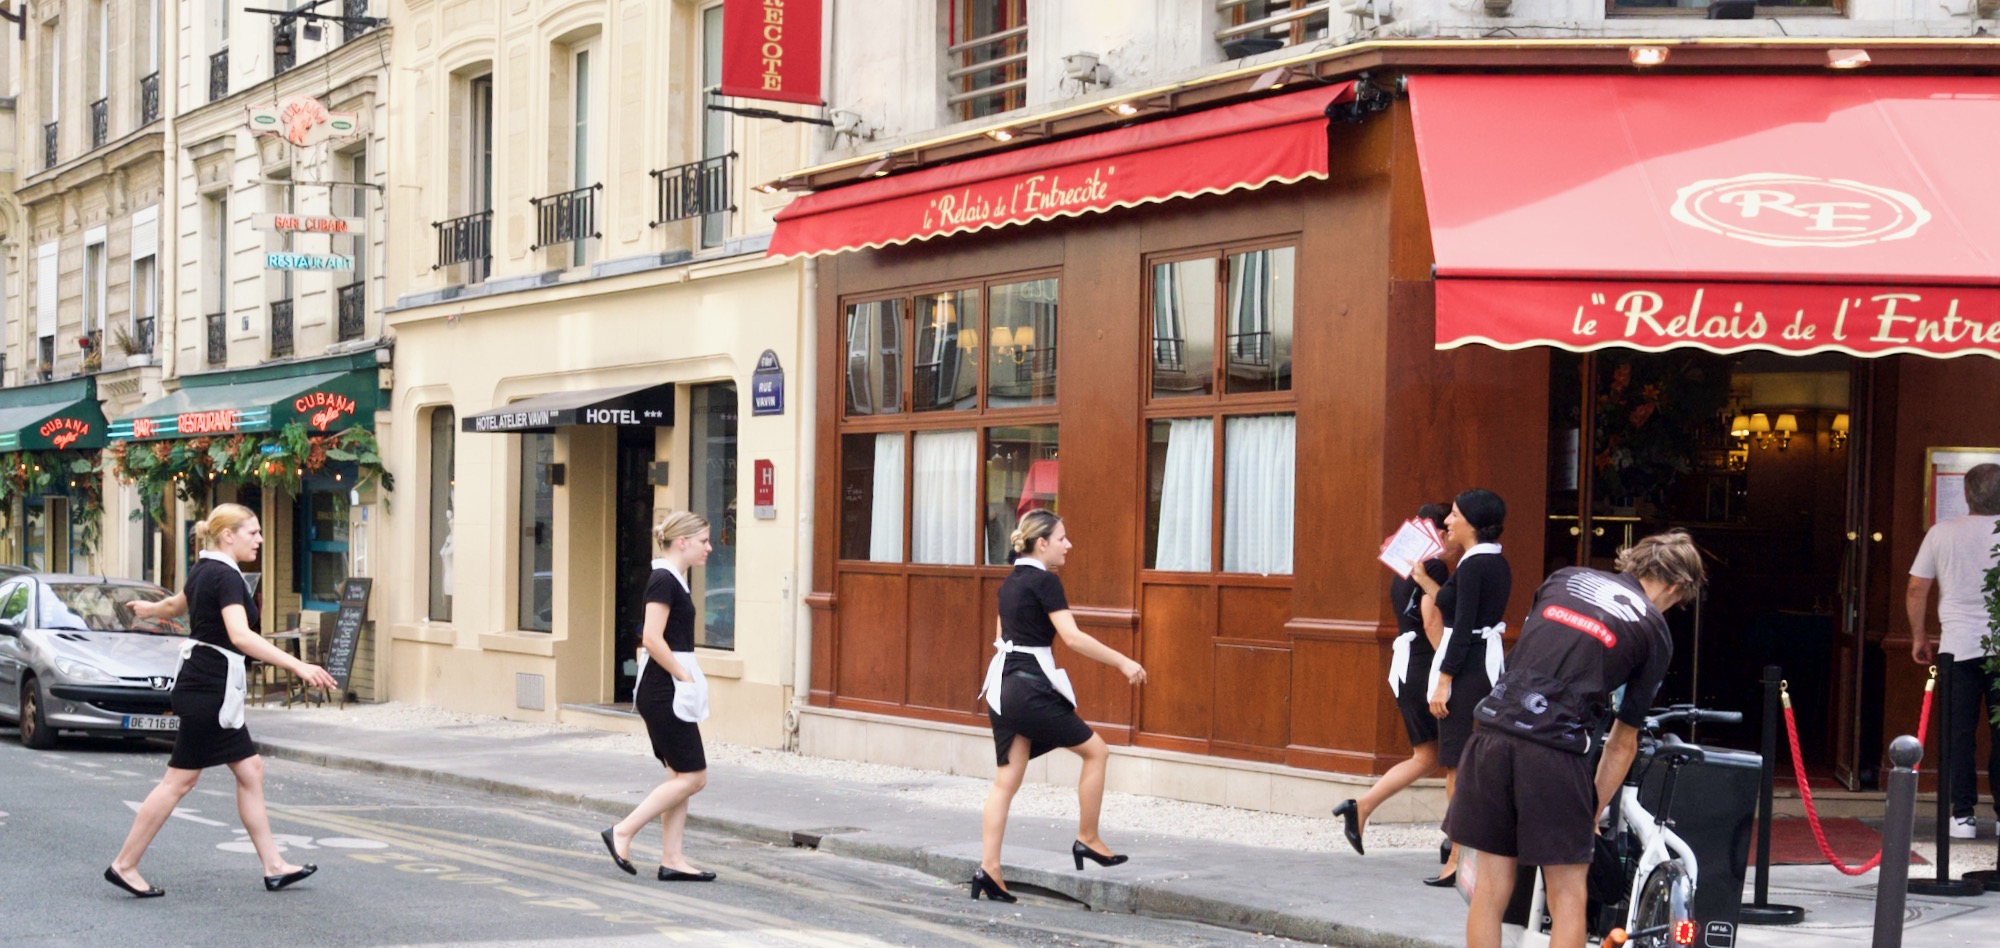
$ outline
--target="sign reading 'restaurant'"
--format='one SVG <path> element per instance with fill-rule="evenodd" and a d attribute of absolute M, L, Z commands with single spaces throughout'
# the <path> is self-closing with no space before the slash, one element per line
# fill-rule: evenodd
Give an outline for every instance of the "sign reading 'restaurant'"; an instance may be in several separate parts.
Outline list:
<path fill-rule="evenodd" d="M 1784 283 L 1560 281 L 1454 278 L 1436 282 L 1437 346 L 1442 349 L 1477 343 L 1507 349 L 1550 345 L 1576 351 L 1615 347 L 1654 351 L 1691 346 L 1719 353 L 1759 350 L 1798 354 L 1831 350 L 1864 357 L 1906 354 L 1946 357 L 1977 354 L 2000 359 L 2000 289 L 1981 287 L 1905 287 Z"/>
<path fill-rule="evenodd" d="M 821 4 L 796 0 L 725 0 L 722 73 L 719 92 L 723 95 L 813 105 L 823 105 L 820 93 L 821 29 Z"/>
<path fill-rule="evenodd" d="M 268 252 L 266 256 L 266 268 L 271 270 L 314 271 L 337 271 L 353 269 L 354 263 L 352 257 L 336 254 L 314 254 L 287 252 Z"/>

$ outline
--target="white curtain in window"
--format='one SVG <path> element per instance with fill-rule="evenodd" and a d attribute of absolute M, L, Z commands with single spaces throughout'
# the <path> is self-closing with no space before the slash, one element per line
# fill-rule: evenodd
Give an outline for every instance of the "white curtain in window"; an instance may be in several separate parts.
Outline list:
<path fill-rule="evenodd" d="M 949 565 L 972 565 L 976 547 L 976 499 L 978 456 L 978 435 L 973 429 L 916 433 L 914 440 L 912 539 L 912 562 Z"/>
<path fill-rule="evenodd" d="M 871 506 L 870 541 L 869 560 L 879 562 L 902 562 L 902 529 L 904 462 L 904 435 L 900 433 L 882 433 L 875 437 L 873 495 Z"/>
<path fill-rule="evenodd" d="M 1295 417 L 1287 415 L 1230 418 L 1225 431 L 1225 464 L 1224 571 L 1263 574 L 1292 574 L 1293 566 L 1295 482 Z"/>
<path fill-rule="evenodd" d="M 1174 571 L 1206 571 L 1211 568 L 1212 482 L 1214 426 L 1210 418 L 1172 420 L 1169 424 L 1167 455 L 1162 487 L 1154 569 Z"/>

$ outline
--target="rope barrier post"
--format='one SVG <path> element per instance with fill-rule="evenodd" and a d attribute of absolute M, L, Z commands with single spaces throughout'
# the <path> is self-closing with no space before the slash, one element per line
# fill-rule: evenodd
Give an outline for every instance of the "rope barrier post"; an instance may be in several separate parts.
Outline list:
<path fill-rule="evenodd" d="M 1951 811 L 1949 776 L 1953 746 L 1949 719 L 1952 683 L 1949 671 L 1955 658 L 1949 653 L 1940 653 L 1936 657 L 1926 689 L 1936 689 L 1936 699 L 1945 709 L 1945 720 L 1938 733 L 1938 764 L 1934 767 L 1936 788 L 1935 824 L 1936 870 L 1934 879 L 1909 880 L 1906 887 L 1910 893 L 1933 896 L 1966 897 L 1984 894 L 1986 890 L 1984 881 L 1952 879 L 1949 865 L 1951 841 L 1949 830 Z"/>
<path fill-rule="evenodd" d="M 1770 856 L 1774 799 L 1774 765 L 1777 752 L 1777 731 L 1780 712 L 1779 700 L 1782 671 L 1778 665 L 1766 665 L 1763 670 L 1763 708 L 1761 726 L 1760 790 L 1757 815 L 1756 876 L 1753 901 L 1741 908 L 1740 923 L 1755 925 L 1789 925 L 1801 923 L 1807 913 L 1802 906 L 1769 903 Z"/>
<path fill-rule="evenodd" d="M 1888 753 L 1892 766 L 1887 782 L 1882 855 L 1875 906 L 1872 946 L 1876 948 L 1901 948 L 1917 787 L 1916 766 L 1923 756 L 1923 745 L 1915 738 L 1904 734 L 1893 741 Z"/>

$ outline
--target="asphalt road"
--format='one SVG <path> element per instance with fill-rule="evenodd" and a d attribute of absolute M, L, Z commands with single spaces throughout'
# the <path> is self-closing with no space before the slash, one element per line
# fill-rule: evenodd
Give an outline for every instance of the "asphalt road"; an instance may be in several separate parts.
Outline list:
<path fill-rule="evenodd" d="M 163 830 L 141 867 L 147 879 L 169 893 L 162 899 L 133 900 L 100 878 L 130 825 L 132 811 L 164 772 L 166 745 L 67 739 L 57 751 L 22 749 L 11 729 L 0 729 L 0 943 L 9 946 L 248 944 L 318 945 L 629 944 L 872 946 L 876 945 L 1283 946 L 1299 943 L 1185 922 L 1092 912 L 1063 899 L 1026 894 L 1018 906 L 969 901 L 966 890 L 914 871 L 723 836 L 691 833 L 687 849 L 695 864 L 720 873 L 713 884 L 659 883 L 646 870 L 657 862 L 657 829 L 641 835 L 633 855 L 643 874 L 634 880 L 613 868 L 596 833 L 608 821 L 593 813 L 267 759 L 267 792 L 275 832 L 293 862 L 319 864 L 320 874 L 282 893 L 263 892 L 259 868 L 235 815 L 232 781 L 226 769 L 211 770 Z"/>

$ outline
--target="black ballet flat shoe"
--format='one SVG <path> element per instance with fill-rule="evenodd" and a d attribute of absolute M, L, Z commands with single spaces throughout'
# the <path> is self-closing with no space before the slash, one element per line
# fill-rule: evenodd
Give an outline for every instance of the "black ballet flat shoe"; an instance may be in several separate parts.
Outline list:
<path fill-rule="evenodd" d="M 1423 880 L 1423 884 L 1427 886 L 1441 888 L 1450 888 L 1455 886 L 1456 878 L 1456 871 L 1442 876 L 1433 878 L 1427 878 Z"/>
<path fill-rule="evenodd" d="M 1344 818 L 1344 834 L 1346 839 L 1358 854 L 1365 855 L 1358 813 L 1357 800 L 1349 799 L 1344 801 L 1332 810 L 1332 815 Z"/>
<path fill-rule="evenodd" d="M 1082 871 L 1084 860 L 1087 858 L 1101 866 L 1107 867 L 1120 865 L 1129 861 L 1129 856 L 1123 854 L 1107 856 L 1098 853 L 1080 841 L 1073 841 L 1072 854 L 1077 871 Z"/>
<path fill-rule="evenodd" d="M 717 878 L 716 873 L 709 871 L 702 871 L 691 873 L 673 870 L 661 865 L 657 873 L 657 880 L 664 882 L 712 882 Z"/>
<path fill-rule="evenodd" d="M 164 896 L 166 891 L 156 887 L 150 887 L 143 890 L 135 887 L 128 882 L 114 868 L 107 868 L 104 873 L 105 880 L 138 898 L 152 898 Z"/>
<path fill-rule="evenodd" d="M 613 837 L 613 828 L 605 828 L 600 834 L 617 867 L 629 875 L 637 875 L 636 867 L 626 858 L 619 855 Z"/>
<path fill-rule="evenodd" d="M 981 868 L 975 870 L 970 883 L 972 900 L 977 901 L 982 894 L 992 901 L 1004 903 L 1016 903 L 1019 899 L 1011 894 Z"/>
<path fill-rule="evenodd" d="M 276 876 L 265 876 L 263 880 L 267 891 L 278 891 L 307 878 L 316 873 L 318 867 L 314 864 L 307 864 L 296 871 Z"/>

